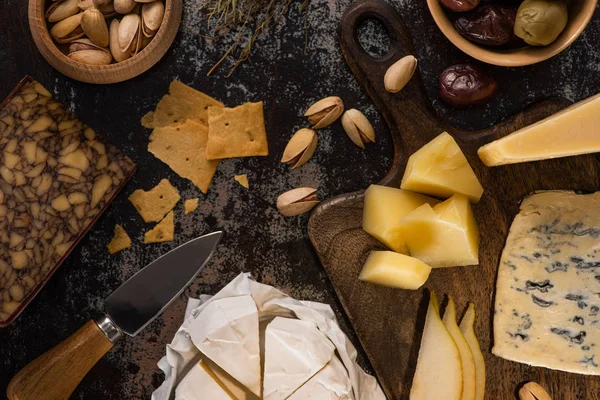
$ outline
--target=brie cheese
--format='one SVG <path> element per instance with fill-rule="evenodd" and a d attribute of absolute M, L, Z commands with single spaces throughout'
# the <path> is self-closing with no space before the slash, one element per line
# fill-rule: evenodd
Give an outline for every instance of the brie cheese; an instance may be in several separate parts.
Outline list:
<path fill-rule="evenodd" d="M 339 359 L 334 356 L 328 364 L 290 396 L 287 400 L 352 400 L 354 399 L 347 371 Z"/>
<path fill-rule="evenodd" d="M 222 387 L 213 378 L 206 368 L 205 364 L 201 361 L 198 363 L 194 364 L 178 385 L 175 391 L 175 400 L 233 400 Z"/>
<path fill-rule="evenodd" d="M 255 302 L 250 295 L 219 299 L 207 304 L 196 318 L 189 329 L 192 343 L 204 354 L 236 380 L 245 386 L 257 396 L 261 395 L 261 375 L 258 314 Z"/>
<path fill-rule="evenodd" d="M 317 327 L 313 322 L 277 317 L 266 327 L 265 340 L 265 353 L 263 397 L 266 400 L 284 400 L 326 365 L 334 357 L 335 346 Z"/>

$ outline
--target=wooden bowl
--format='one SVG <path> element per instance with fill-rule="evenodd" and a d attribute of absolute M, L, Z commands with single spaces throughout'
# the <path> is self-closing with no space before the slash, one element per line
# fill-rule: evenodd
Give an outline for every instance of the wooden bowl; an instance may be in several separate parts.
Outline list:
<path fill-rule="evenodd" d="M 66 50 L 69 46 L 57 45 L 50 36 L 48 26 L 44 16 L 48 0 L 29 0 L 28 12 L 30 29 L 34 40 L 43 57 L 58 71 L 71 78 L 79 81 L 96 84 L 105 84 L 125 81 L 141 74 L 150 68 L 162 58 L 172 43 L 178 31 L 182 15 L 182 0 L 165 0 L 165 11 L 162 25 L 150 43 L 139 53 L 125 61 L 102 66 L 88 65 L 71 60 L 58 46 Z"/>
<path fill-rule="evenodd" d="M 444 35 L 458 48 L 475 59 L 494 65 L 512 67 L 530 65 L 546 60 L 566 49 L 582 32 L 592 17 L 598 0 L 574 0 L 569 2 L 569 19 L 566 27 L 556 40 L 548 46 L 541 47 L 529 46 L 513 49 L 495 49 L 491 47 L 481 46 L 469 41 L 463 37 L 455 30 L 446 10 L 441 4 L 439 0 L 427 0 L 428 7 L 437 25 Z"/>

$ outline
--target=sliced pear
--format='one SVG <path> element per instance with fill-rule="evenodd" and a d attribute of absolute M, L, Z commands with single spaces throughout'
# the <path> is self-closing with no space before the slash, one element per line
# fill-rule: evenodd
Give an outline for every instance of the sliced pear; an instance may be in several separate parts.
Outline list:
<path fill-rule="evenodd" d="M 460 354 L 456 344 L 448 331 L 439 315 L 439 307 L 436 295 L 432 291 L 429 304 L 414 377 L 410 394 L 410 400 L 461 400 L 463 380 Z"/>
<path fill-rule="evenodd" d="M 408 254 L 408 252 L 405 241 L 398 229 L 398 224 L 401 218 L 423 204 L 436 205 L 439 201 L 429 197 L 416 193 L 396 188 L 378 185 L 371 185 L 365 193 L 363 216 L 363 229 L 372 236 L 392 250 L 404 254 Z"/>
<path fill-rule="evenodd" d="M 432 268 L 420 260 L 412 257 L 390 251 L 372 251 L 369 255 L 359 276 L 360 280 L 367 281 L 376 284 L 395 288 L 415 290 L 422 286 L 428 278 Z"/>
<path fill-rule="evenodd" d="M 416 152 L 410 156 L 401 184 L 402 189 L 409 190 L 438 197 L 447 198 L 457 193 L 467 196 L 471 202 L 478 203 L 483 193 L 483 188 L 456 141 L 447 132 L 443 132 Z"/>
<path fill-rule="evenodd" d="M 463 387 L 462 400 L 475 400 L 476 388 L 476 374 L 474 358 L 471 349 L 456 322 L 456 308 L 452 297 L 448 295 L 448 304 L 446 307 L 443 317 L 444 324 L 454 340 L 456 344 L 460 354 L 463 371 Z"/>
<path fill-rule="evenodd" d="M 474 328 L 475 312 L 473 303 L 470 303 L 468 308 L 460 323 L 460 329 L 464 336 L 472 352 L 475 364 L 475 371 L 476 387 L 475 400 L 483 400 L 485 395 L 486 373 L 485 361 L 476 336 L 474 332 Z"/>

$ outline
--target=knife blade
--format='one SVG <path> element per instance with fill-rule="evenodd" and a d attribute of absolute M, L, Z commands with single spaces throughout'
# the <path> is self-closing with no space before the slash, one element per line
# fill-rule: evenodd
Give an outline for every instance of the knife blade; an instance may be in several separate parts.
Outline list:
<path fill-rule="evenodd" d="M 135 336 L 162 313 L 190 284 L 211 257 L 223 233 L 218 231 L 194 239 L 170 251 L 149 264 L 117 288 L 105 301 L 105 314 L 95 321 L 90 321 L 64 341 L 28 364 L 12 378 L 7 389 L 7 395 L 10 400 L 67 400 L 88 371 L 108 352 L 124 333 L 131 336 Z"/>

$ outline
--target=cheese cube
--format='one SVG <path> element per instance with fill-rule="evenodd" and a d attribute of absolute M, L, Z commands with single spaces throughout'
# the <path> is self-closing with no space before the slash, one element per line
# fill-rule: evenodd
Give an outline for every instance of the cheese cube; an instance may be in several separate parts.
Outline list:
<path fill-rule="evenodd" d="M 463 153 L 454 139 L 445 131 L 409 157 L 400 188 L 438 197 L 448 198 L 455 194 L 462 194 L 468 197 L 471 202 L 478 203 L 483 193 L 483 188 L 477 178 Z"/>
<path fill-rule="evenodd" d="M 405 242 L 398 228 L 398 224 L 401 218 L 409 212 L 426 203 L 432 206 L 440 202 L 439 201 L 423 195 L 400 189 L 378 185 L 371 185 L 365 193 L 363 216 L 363 229 L 392 250 L 402 253 L 407 254 L 408 250 Z"/>
<path fill-rule="evenodd" d="M 448 267 L 455 266 L 478 265 L 479 234 L 477 225 L 468 199 L 462 195 L 455 195 L 432 208 L 429 204 L 425 204 L 405 216 L 400 223 L 400 230 L 406 241 L 411 256 L 418 258 L 432 267 Z"/>
<path fill-rule="evenodd" d="M 431 271 L 431 267 L 416 258 L 389 251 L 372 251 L 369 255 L 360 274 L 359 279 L 365 281 L 380 285 L 404 289 L 410 289 L 415 290 L 422 286 L 428 278 Z"/>

